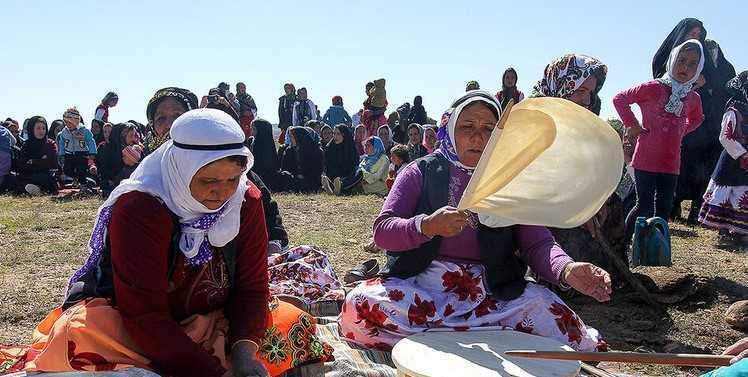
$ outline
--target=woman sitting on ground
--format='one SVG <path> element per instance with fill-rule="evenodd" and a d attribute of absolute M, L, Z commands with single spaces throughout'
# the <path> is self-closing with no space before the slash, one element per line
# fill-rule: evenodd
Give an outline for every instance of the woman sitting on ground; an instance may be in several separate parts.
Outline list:
<path fill-rule="evenodd" d="M 604 249 L 608 248 L 623 261 L 627 261 L 624 219 L 626 215 L 623 209 L 623 200 L 614 193 L 595 216 L 582 226 L 569 229 L 550 229 L 560 246 L 569 253 L 571 257 L 578 261 L 590 262 L 611 272 L 616 281 L 621 277 L 615 263 Z M 601 109 L 601 102 L 599 95 L 607 76 L 607 67 L 598 59 L 580 54 L 569 54 L 556 58 L 546 66 L 543 77 L 535 84 L 531 97 L 549 97 L 564 98 L 589 110 L 598 115 Z"/>
<path fill-rule="evenodd" d="M 169 139 L 170 135 L 169 131 L 172 123 L 184 112 L 198 108 L 198 100 L 196 95 L 187 89 L 172 87 L 167 87 L 157 91 L 148 103 L 146 111 L 150 132 L 146 135 L 144 157 L 154 151 Z"/>
<path fill-rule="evenodd" d="M 330 142 L 333 138 L 334 134 L 333 129 L 331 126 L 325 124 L 321 127 L 320 132 L 320 142 L 323 149 L 325 151 L 327 147 Z"/>
<path fill-rule="evenodd" d="M 321 178 L 323 170 L 322 151 L 320 148 L 317 135 L 311 128 L 305 127 L 290 127 L 287 133 L 290 139 L 290 145 L 284 150 L 281 164 L 281 168 L 284 174 L 289 177 L 289 183 L 286 190 L 299 193 L 316 193 L 320 190 L 321 184 Z"/>
<path fill-rule="evenodd" d="M 110 138 L 113 126 L 111 123 L 105 123 L 102 127 L 102 136 L 101 140 L 97 145 L 97 151 L 101 150 L 104 146 L 110 142 Z"/>
<path fill-rule="evenodd" d="M 279 175 L 280 171 L 280 164 L 275 142 L 272 131 L 272 125 L 265 119 L 259 118 L 252 121 L 251 128 L 253 136 L 250 148 L 255 158 L 255 162 L 251 170 L 256 173 L 268 187 L 272 191 L 279 191 L 283 189 Z"/>
<path fill-rule="evenodd" d="M 57 119 L 52 122 L 49 128 L 49 130 L 47 136 L 49 139 L 56 140 L 60 132 L 65 128 L 65 124 L 63 120 L 61 119 Z"/>
<path fill-rule="evenodd" d="M 379 137 L 373 136 L 367 139 L 365 143 L 365 155 L 360 163 L 359 168 L 362 178 L 361 184 L 363 192 L 367 194 L 387 195 L 388 190 L 385 184 L 387 177 L 390 162 L 383 143 Z"/>
<path fill-rule="evenodd" d="M 384 145 L 386 154 L 389 155 L 390 151 L 395 144 L 396 143 L 392 140 L 391 133 L 392 133 L 389 125 L 383 125 L 378 128 L 376 137 L 377 136 L 380 138 Z"/>
<path fill-rule="evenodd" d="M 437 146 L 436 127 L 428 126 L 424 128 L 422 144 L 428 154 L 433 152 Z"/>
<path fill-rule="evenodd" d="M 332 351 L 315 337 L 313 318 L 287 304 L 269 299 L 267 261 L 267 236 L 259 190 L 244 175 L 252 163 L 252 155 L 244 145 L 245 135 L 238 123 L 221 111 L 201 108 L 178 117 L 170 131 L 172 140 L 166 142 L 139 166 L 130 179 L 123 181 L 100 208 L 89 245 L 91 253 L 87 262 L 71 279 L 63 307 L 52 312 L 36 330 L 32 347 L 27 349 L 21 364 L 27 371 L 121 370 L 136 368 L 148 369 L 161 375 L 184 376 L 267 376 L 269 370 L 276 376 L 293 365 L 326 359 Z M 286 353 L 272 352 L 278 341 L 289 342 L 290 351 Z M 285 331 L 295 327 L 292 347 Z M 0 360 L 8 357 L 7 349 L 0 349 Z"/>
<path fill-rule="evenodd" d="M 58 187 L 56 179 L 53 172 L 58 169 L 57 154 L 57 146 L 54 140 L 47 137 L 48 132 L 46 119 L 40 116 L 34 116 L 28 121 L 26 130 L 27 138 L 20 151 L 19 172 L 18 180 L 19 184 L 19 189 L 23 189 L 27 193 L 33 195 L 39 195 L 43 193 L 53 194 L 58 192 Z"/>
<path fill-rule="evenodd" d="M 362 125 L 357 125 L 354 130 L 354 142 L 358 155 L 361 156 L 365 153 L 364 148 L 364 143 L 367 137 L 367 132 L 366 127 Z"/>
<path fill-rule="evenodd" d="M 463 330 L 474 327 L 507 327 L 560 341 L 579 351 L 603 350 L 606 346 L 596 330 L 586 326 L 577 315 L 546 287 L 525 280 L 527 265 L 549 283 L 570 286 L 600 301 L 608 301 L 611 290 L 609 276 L 604 270 L 587 263 L 576 263 L 557 245 L 547 229 L 539 226 L 520 225 L 503 228 L 490 228 L 480 224 L 477 215 L 456 208 L 500 116 L 499 105 L 494 96 L 482 91 L 472 91 L 455 101 L 442 118 L 439 134 L 440 146 L 436 152 L 406 166 L 396 181 L 374 225 L 374 238 L 377 245 L 388 251 L 388 263 L 380 277 L 362 283 L 348 293 L 338 320 L 344 337 L 365 347 L 387 349 L 404 337 L 433 328 Z"/>
<path fill-rule="evenodd" d="M 100 178 L 100 185 L 103 197 L 107 197 L 121 181 L 128 178 L 134 172 L 141 160 L 144 147 L 140 141 L 140 135 L 135 125 L 130 123 L 122 123 L 113 126 L 110 136 L 110 141 L 101 148 L 98 152 L 96 161 Z"/>
<path fill-rule="evenodd" d="M 359 155 L 354 144 L 353 136 L 350 128 L 344 124 L 340 124 L 335 127 L 333 138 L 328 144 L 325 153 L 325 174 L 322 178 L 322 186 L 325 191 L 332 194 L 335 192 L 334 187 L 342 188 L 342 180 L 347 180 L 356 175 L 359 162 Z"/>
<path fill-rule="evenodd" d="M 336 178 L 333 182 L 333 194 L 338 195 L 347 195 L 359 193 L 383 195 L 387 195 L 388 189 L 385 183 L 387 179 L 389 167 L 389 159 L 384 149 L 384 145 L 379 137 L 373 136 L 367 139 L 364 144 L 365 152 L 359 164 L 358 169 L 353 176 L 345 178 Z"/>
<path fill-rule="evenodd" d="M 414 161 L 428 154 L 428 152 L 423 145 L 423 129 L 421 125 L 415 123 L 411 123 L 408 128 L 408 141 L 407 145 L 409 154 L 410 161 Z"/>

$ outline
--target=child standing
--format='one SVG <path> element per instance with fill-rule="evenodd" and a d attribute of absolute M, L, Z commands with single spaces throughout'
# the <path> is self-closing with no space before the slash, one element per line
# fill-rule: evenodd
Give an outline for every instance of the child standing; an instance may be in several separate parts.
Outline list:
<path fill-rule="evenodd" d="M 94 175 L 98 174 L 94 159 L 97 153 L 96 144 L 92 133 L 81 124 L 81 117 L 79 111 L 74 107 L 67 109 L 63 116 L 63 120 L 65 124 L 65 128 L 57 135 L 58 155 L 62 160 L 64 174 L 75 179 L 81 188 L 85 188 L 86 184 L 86 178 L 88 174 Z"/>
<path fill-rule="evenodd" d="M 348 113 L 345 109 L 343 104 L 343 100 L 341 96 L 333 96 L 332 99 L 332 105 L 326 112 L 322 120 L 325 123 L 331 127 L 335 127 L 339 124 L 345 124 L 351 127 L 352 120 Z"/>
<path fill-rule="evenodd" d="M 706 225 L 720 230 L 720 244 L 736 244 L 743 247 L 748 245 L 748 225 L 744 222 L 748 211 L 748 149 L 748 100 L 748 71 L 744 71 L 728 82 L 726 86 L 730 98 L 727 103 L 727 109 L 724 114 L 719 139 L 724 148 L 704 196 L 704 201 L 699 214 L 699 221 Z"/>
<path fill-rule="evenodd" d="M 700 98 L 692 89 L 704 65 L 704 58 L 702 46 L 697 40 L 688 40 L 672 50 L 667 65 L 667 72 L 661 78 L 618 93 L 612 101 L 626 128 L 627 136 L 637 140 L 632 162 L 634 170 L 637 197 L 636 204 L 626 219 L 626 232 L 627 240 L 632 235 L 636 218 L 640 216 L 647 217 L 657 216 L 667 220 L 673 204 L 676 185 L 680 167 L 680 150 L 683 137 L 698 128 L 704 119 Z M 639 105 L 642 115 L 642 124 L 637 120 L 630 107 L 634 103 Z"/>

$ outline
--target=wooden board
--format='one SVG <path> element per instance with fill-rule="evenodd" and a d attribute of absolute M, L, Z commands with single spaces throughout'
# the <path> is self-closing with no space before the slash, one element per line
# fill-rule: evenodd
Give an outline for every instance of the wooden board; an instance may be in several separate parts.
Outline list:
<path fill-rule="evenodd" d="M 462 332 L 427 332 L 414 335 L 399 341 L 393 349 L 392 357 L 400 375 L 412 377 L 447 377 L 460 376 L 483 377 L 575 377 L 580 371 L 581 363 L 577 361 L 551 360 L 541 360 L 504 356 L 504 351 L 518 348 L 523 345 L 529 349 L 556 351 L 571 351 L 571 348 L 551 339 L 508 330 L 478 330 Z"/>

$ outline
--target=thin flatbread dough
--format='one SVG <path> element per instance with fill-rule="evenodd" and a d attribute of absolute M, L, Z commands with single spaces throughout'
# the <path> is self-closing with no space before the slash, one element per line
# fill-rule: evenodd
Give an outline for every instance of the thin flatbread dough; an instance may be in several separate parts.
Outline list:
<path fill-rule="evenodd" d="M 555 98 L 530 98 L 512 107 L 502 121 L 504 126 L 495 128 L 457 208 L 477 212 L 482 223 L 491 227 L 500 227 L 518 224 L 550 226 L 560 228 L 573 228 L 584 223 L 596 214 L 618 185 L 623 169 L 623 153 L 620 137 L 611 126 L 588 110 L 567 100 Z"/>
<path fill-rule="evenodd" d="M 463 332 L 426 332 L 410 336 L 398 342 L 393 349 L 392 355 L 393 360 L 399 371 L 410 377 L 447 377 L 460 376 L 483 377 L 565 377 L 576 376 L 580 371 L 581 363 L 577 361 L 559 360 L 546 360 L 504 356 L 504 351 L 522 349 L 565 351 L 572 351 L 571 348 L 554 340 L 524 333 L 508 330 L 476 330 Z"/>

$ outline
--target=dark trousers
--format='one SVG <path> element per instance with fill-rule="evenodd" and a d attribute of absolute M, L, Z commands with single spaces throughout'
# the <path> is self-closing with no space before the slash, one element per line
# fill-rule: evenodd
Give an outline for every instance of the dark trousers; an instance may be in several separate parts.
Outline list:
<path fill-rule="evenodd" d="M 643 217 L 650 218 L 654 216 L 660 217 L 667 221 L 671 212 L 673 204 L 675 191 L 677 185 L 678 175 L 648 172 L 639 170 L 635 170 L 636 203 L 626 218 L 626 239 L 630 239 L 633 234 L 634 226 L 637 217 Z"/>
<path fill-rule="evenodd" d="M 88 154 L 85 152 L 78 152 L 74 154 L 65 154 L 64 159 L 64 165 L 63 170 L 65 174 L 77 180 L 80 185 L 85 185 L 88 172 Z"/>
<path fill-rule="evenodd" d="M 48 170 L 47 171 L 29 172 L 24 172 L 18 176 L 18 192 L 24 192 L 24 186 L 28 184 L 33 184 L 39 186 L 43 192 L 50 193 L 57 193 L 58 189 L 56 179 L 52 171 Z"/>

